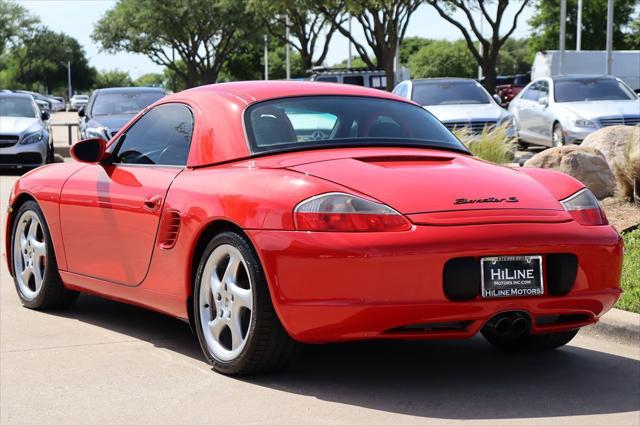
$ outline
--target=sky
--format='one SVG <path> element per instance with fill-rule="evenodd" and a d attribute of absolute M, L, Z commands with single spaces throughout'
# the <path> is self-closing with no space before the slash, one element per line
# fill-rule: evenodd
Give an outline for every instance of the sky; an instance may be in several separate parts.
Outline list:
<path fill-rule="evenodd" d="M 111 54 L 100 52 L 99 47 L 90 39 L 94 24 L 111 8 L 116 4 L 116 0 L 18 0 L 18 2 L 38 16 L 44 25 L 57 32 L 62 32 L 76 38 L 83 47 L 89 59 L 89 63 L 100 71 L 117 69 L 127 71 L 134 79 L 143 74 L 154 72 L 162 72 L 162 67 L 155 64 L 143 55 L 125 53 Z M 454 40 L 462 37 L 458 29 L 438 16 L 434 9 L 429 6 L 423 5 L 412 15 L 406 36 L 416 36 L 428 38 Z M 348 56 L 348 41 L 341 34 L 334 34 L 326 62 L 330 64 L 338 63 Z M 527 23 L 534 11 L 530 6 L 521 15 L 513 37 L 520 38 L 525 37 L 531 32 Z M 505 20 L 508 24 L 515 13 L 517 1 L 507 9 Z M 364 39 L 354 19 L 352 28 L 360 42 L 364 43 Z M 460 15 L 456 17 L 462 20 L 464 16 Z"/>

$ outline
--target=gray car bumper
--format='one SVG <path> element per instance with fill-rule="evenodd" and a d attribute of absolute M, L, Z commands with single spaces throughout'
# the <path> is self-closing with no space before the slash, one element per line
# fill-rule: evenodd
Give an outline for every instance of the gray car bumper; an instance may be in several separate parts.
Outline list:
<path fill-rule="evenodd" d="M 590 134 L 598 129 L 594 128 L 570 127 L 564 131 L 565 140 L 567 144 L 579 144 Z"/>
<path fill-rule="evenodd" d="M 0 148 L 0 168 L 30 168 L 37 167 L 46 163 L 47 153 L 47 144 L 42 142 L 29 144 L 26 145 L 18 144 L 8 147 L 4 147 Z"/>

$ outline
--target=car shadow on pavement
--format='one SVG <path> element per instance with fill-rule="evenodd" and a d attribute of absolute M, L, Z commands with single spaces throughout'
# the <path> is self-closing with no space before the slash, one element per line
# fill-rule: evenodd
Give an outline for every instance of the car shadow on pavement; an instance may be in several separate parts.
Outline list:
<path fill-rule="evenodd" d="M 447 419 L 494 419 L 533 418 L 630 412 L 640 410 L 640 361 L 598 351 L 571 346 L 549 352 L 525 353 L 503 353 L 494 349 L 480 337 L 465 341 L 381 341 L 305 346 L 301 354 L 287 370 L 273 374 L 237 379 L 276 390 L 314 397 L 323 400 L 408 415 Z M 71 309 L 56 314 L 115 331 L 204 362 L 200 349 L 187 324 L 163 315 L 120 303 L 83 295 Z"/>

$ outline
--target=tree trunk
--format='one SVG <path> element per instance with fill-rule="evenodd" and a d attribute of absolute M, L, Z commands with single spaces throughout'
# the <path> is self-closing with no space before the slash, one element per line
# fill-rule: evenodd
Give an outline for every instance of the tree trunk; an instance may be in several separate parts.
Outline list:
<path fill-rule="evenodd" d="M 394 58 L 394 55 L 386 55 L 386 59 L 385 57 L 383 67 L 384 68 L 387 80 L 387 91 L 391 92 L 395 86 Z"/>
<path fill-rule="evenodd" d="M 495 93 L 497 72 L 496 71 L 496 61 L 492 61 L 491 59 L 485 59 L 485 63 L 483 63 L 482 67 L 484 79 L 483 85 L 488 92 L 492 95 Z"/>

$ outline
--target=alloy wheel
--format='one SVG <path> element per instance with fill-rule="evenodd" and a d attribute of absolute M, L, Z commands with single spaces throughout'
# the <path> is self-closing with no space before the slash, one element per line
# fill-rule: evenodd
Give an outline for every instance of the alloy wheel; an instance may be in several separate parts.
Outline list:
<path fill-rule="evenodd" d="M 251 319 L 253 312 L 253 287 L 245 260 L 239 250 L 230 244 L 222 244 L 214 249 L 207 260 L 201 277 L 199 299 L 200 304 L 199 309 L 200 325 L 209 351 L 216 358 L 222 361 L 232 361 L 240 355 L 249 338 Z"/>
<path fill-rule="evenodd" d="M 16 224 L 14 234 L 13 257 L 13 265 L 19 289 L 25 299 L 32 300 L 36 298 L 41 290 L 45 274 L 47 249 L 42 224 L 39 218 L 35 212 L 31 210 L 27 210 L 21 215 Z"/>
<path fill-rule="evenodd" d="M 563 146 L 564 144 L 564 137 L 562 132 L 562 128 L 558 125 L 555 125 L 553 129 L 552 138 L 553 146 L 556 147 Z"/>

